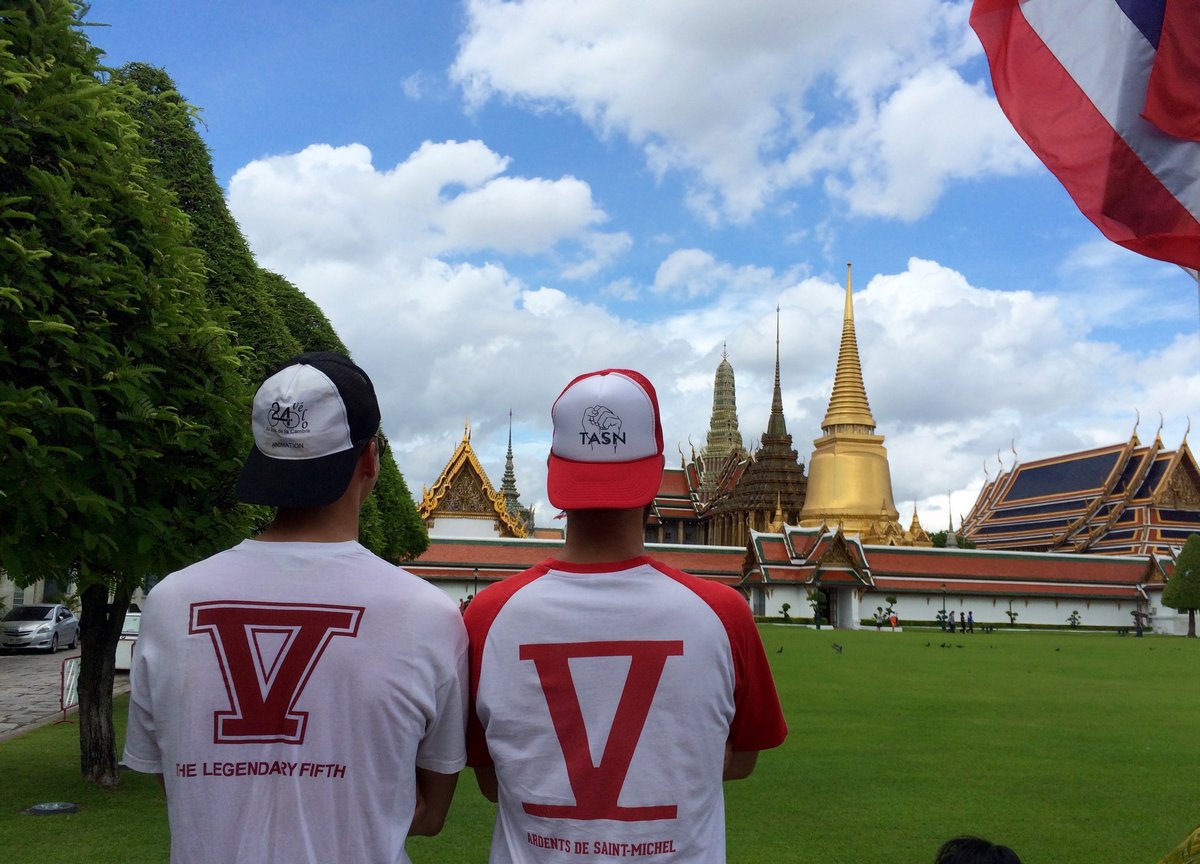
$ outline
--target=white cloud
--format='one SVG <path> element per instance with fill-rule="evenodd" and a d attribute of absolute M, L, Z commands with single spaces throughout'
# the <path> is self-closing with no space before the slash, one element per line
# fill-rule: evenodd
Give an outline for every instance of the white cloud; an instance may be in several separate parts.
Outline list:
<path fill-rule="evenodd" d="M 807 463 L 828 401 L 841 336 L 844 290 L 840 279 L 728 263 L 704 248 L 664 248 L 651 290 L 680 301 L 659 317 L 630 321 L 603 306 L 606 297 L 636 298 L 638 289 L 627 276 L 584 299 L 555 284 L 531 285 L 503 264 L 452 260 L 454 250 L 490 245 L 510 250 L 534 249 L 569 240 L 585 247 L 599 212 L 576 180 L 521 179 L 503 183 L 506 160 L 477 143 L 426 145 L 390 173 L 374 170 L 365 147 L 317 148 L 252 164 L 236 175 L 229 200 L 260 261 L 295 282 L 324 309 L 353 353 L 375 379 L 398 460 L 415 494 L 435 479 L 469 421 L 476 448 L 496 481 L 502 472 L 509 409 L 513 410 L 519 487 L 547 524 L 553 512 L 544 499 L 544 460 L 550 403 L 571 376 L 591 368 L 627 366 L 645 371 L 658 386 L 669 460 L 703 440 L 710 420 L 712 375 L 724 349 L 735 367 L 742 435 L 755 442 L 767 425 L 774 371 L 778 304 L 784 414 L 800 458 Z M 1024 460 L 1122 439 L 1140 409 L 1146 429 L 1161 410 L 1177 439 L 1190 413 L 1200 417 L 1200 346 L 1194 335 L 1134 352 L 1095 337 L 1095 320 L 1066 297 L 975 287 L 961 272 L 915 257 L 902 272 L 858 278 L 853 304 L 863 375 L 873 413 L 890 453 L 895 499 L 907 521 L 915 500 L 927 528 L 944 528 L 948 491 L 961 512 L 968 510 L 986 463 L 1015 446 Z M 1078 267 L 1103 268 L 1108 259 L 1103 249 L 1080 249 L 1073 256 Z M 491 220 L 490 212 L 503 205 L 530 235 Z M 551 221 L 539 217 L 537 202 L 561 209 Z"/>
<path fill-rule="evenodd" d="M 1030 170 L 1035 164 L 979 84 L 967 84 L 955 69 L 979 54 L 978 42 L 965 26 L 968 2 L 849 0 L 842 2 L 751 0 L 737 4 L 690 0 L 585 0 L 581 2 L 472 0 L 467 6 L 468 27 L 450 74 L 474 106 L 494 98 L 576 114 L 604 136 L 621 135 L 643 149 L 647 165 L 658 175 L 680 171 L 689 184 L 686 203 L 707 222 L 742 222 L 783 193 L 822 178 L 859 213 L 908 219 L 927 213 L 948 179 Z"/>
<path fill-rule="evenodd" d="M 863 117 L 856 134 L 842 138 L 840 151 L 824 150 L 829 190 L 846 199 L 854 213 L 911 220 L 930 214 L 948 181 L 988 175 L 1010 175 L 1035 168 L 1039 164 L 980 84 L 968 85 L 956 72 L 942 65 L 924 68 L 903 83 L 880 105 L 874 117 Z M 844 157 L 846 172 L 839 171 L 836 156 Z"/>
<path fill-rule="evenodd" d="M 483 250 L 522 255 L 544 252 L 570 240 L 590 253 L 566 266 L 596 268 L 610 262 L 628 243 L 624 234 L 609 236 L 594 229 L 608 218 L 592 199 L 589 185 L 571 176 L 554 180 L 505 176 L 509 161 L 478 141 L 437 143 L 427 142 L 392 170 L 378 170 L 372 163 L 371 151 L 360 143 L 341 147 L 313 144 L 299 153 L 257 160 L 238 171 L 230 181 L 229 199 L 261 261 L 270 267 L 272 261 L 352 260 L 373 252 L 413 264 L 428 256 L 450 256 Z"/>

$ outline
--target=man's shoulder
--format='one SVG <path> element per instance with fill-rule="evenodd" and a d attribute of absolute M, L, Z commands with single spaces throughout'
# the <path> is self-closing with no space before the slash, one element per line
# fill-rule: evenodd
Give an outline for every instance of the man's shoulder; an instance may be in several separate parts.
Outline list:
<path fill-rule="evenodd" d="M 749 607 L 745 597 L 734 587 L 719 581 L 698 576 L 688 573 L 656 559 L 650 559 L 650 564 L 658 571 L 694 593 L 710 605 L 723 609 L 729 606 L 739 610 L 743 607 Z"/>

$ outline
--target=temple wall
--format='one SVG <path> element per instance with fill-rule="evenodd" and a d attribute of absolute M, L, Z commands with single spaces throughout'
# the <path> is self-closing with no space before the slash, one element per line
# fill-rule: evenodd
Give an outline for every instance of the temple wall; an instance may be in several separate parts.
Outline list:
<path fill-rule="evenodd" d="M 1068 626 L 1067 619 L 1075 609 L 1079 611 L 1081 626 L 1133 627 L 1132 613 L 1137 605 L 1131 600 L 1091 600 L 1068 598 L 1058 599 L 1013 597 L 1011 609 L 1018 614 L 1014 627 L 1034 625 Z M 896 610 L 902 626 L 909 622 L 927 624 L 935 621 L 943 602 L 941 592 L 923 593 L 906 593 L 868 590 L 857 603 L 856 616 L 844 595 L 854 590 L 830 588 L 844 592 L 837 602 L 838 626 L 844 626 L 851 620 L 856 628 L 860 620 L 872 618 L 876 607 L 887 608 L 886 595 L 897 596 Z M 957 621 L 959 612 L 972 612 L 977 630 L 985 624 L 1000 628 L 1009 627 L 1009 597 L 949 594 L 946 598 L 946 609 L 953 612 Z M 794 618 L 811 616 L 806 586 L 774 585 L 763 595 L 762 612 L 754 612 L 771 617 L 782 617 L 782 603 L 790 603 L 789 615 Z M 1148 629 L 1157 632 L 1180 635 L 1186 634 L 1187 616 L 1161 606 L 1159 593 L 1152 593 L 1149 601 L 1142 601 L 1142 611 L 1155 610 Z"/>
<path fill-rule="evenodd" d="M 494 518 L 445 517 L 440 515 L 433 520 L 433 525 L 428 527 L 428 535 L 439 537 L 461 537 L 476 538 L 483 537 L 492 538 L 500 536 Z"/>

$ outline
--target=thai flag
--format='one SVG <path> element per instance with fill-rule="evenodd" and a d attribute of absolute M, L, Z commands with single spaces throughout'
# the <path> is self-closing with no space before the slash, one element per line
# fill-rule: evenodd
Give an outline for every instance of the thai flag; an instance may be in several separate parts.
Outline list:
<path fill-rule="evenodd" d="M 974 0 L 970 21 L 986 52 L 998 102 L 1018 133 L 1063 184 L 1082 212 L 1111 240 L 1140 254 L 1200 269 L 1200 0 Z"/>

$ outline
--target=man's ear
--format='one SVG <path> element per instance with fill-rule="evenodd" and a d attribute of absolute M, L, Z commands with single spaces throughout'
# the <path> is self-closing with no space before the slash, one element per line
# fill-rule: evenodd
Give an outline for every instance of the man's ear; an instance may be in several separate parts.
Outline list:
<path fill-rule="evenodd" d="M 364 449 L 360 457 L 360 466 L 364 472 L 365 476 L 369 478 L 378 478 L 380 471 L 381 462 L 378 453 L 378 440 L 373 437 Z"/>

